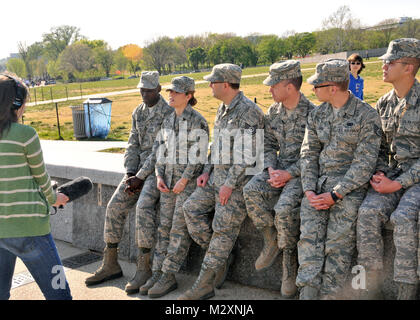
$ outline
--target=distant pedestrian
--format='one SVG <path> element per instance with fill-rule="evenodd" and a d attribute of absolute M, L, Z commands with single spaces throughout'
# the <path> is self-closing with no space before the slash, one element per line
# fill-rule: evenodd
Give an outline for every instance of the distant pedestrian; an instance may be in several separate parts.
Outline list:
<path fill-rule="evenodd" d="M 360 75 L 360 74 L 365 67 L 364 62 L 363 64 L 363 59 L 360 55 L 356 54 L 353 54 L 347 59 L 349 63 L 350 76 L 349 89 L 355 96 L 361 100 L 365 99 L 364 98 L 363 89 L 364 91 L 364 80 Z"/>

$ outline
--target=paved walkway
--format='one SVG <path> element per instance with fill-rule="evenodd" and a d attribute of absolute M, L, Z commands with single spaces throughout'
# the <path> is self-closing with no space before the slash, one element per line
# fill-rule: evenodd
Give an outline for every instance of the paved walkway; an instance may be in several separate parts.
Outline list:
<path fill-rule="evenodd" d="M 124 290 L 126 284 L 134 274 L 136 269 L 136 264 L 121 260 L 119 262 L 123 270 L 124 275 L 122 278 L 113 280 L 93 287 L 86 287 L 84 283 L 85 279 L 94 273 L 101 264 L 101 260 L 74 268 L 65 267 L 66 275 L 72 294 L 74 300 L 153 300 L 146 296 L 142 296 L 138 294 L 128 296 Z M 248 286 L 244 286 L 227 280 L 222 289 L 216 291 L 216 296 L 211 300 L 282 300 L 280 293 L 276 291 L 261 289 Z M 18 259 L 16 265 L 12 287 L 10 300 L 44 300 L 42 293 L 31 277 L 22 261 Z M 176 300 L 178 296 L 190 288 L 197 277 L 185 274 L 178 274 L 176 277 L 179 285 L 178 289 L 163 297 L 155 300 Z M 56 245 L 62 260 L 65 261 L 72 257 L 77 257 L 83 254 L 89 254 L 87 250 L 75 247 L 68 243 L 56 240 Z"/>

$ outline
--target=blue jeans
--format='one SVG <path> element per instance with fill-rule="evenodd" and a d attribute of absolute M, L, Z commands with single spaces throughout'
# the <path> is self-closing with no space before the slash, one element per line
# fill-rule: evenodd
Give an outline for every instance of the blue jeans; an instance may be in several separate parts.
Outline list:
<path fill-rule="evenodd" d="M 14 238 L 0 238 L 0 300 L 5 300 L 9 299 L 16 260 L 18 256 L 24 263 L 41 290 L 44 296 L 48 300 L 71 300 L 72 298 L 68 284 L 64 274 L 64 270 L 51 234 L 41 236 Z"/>

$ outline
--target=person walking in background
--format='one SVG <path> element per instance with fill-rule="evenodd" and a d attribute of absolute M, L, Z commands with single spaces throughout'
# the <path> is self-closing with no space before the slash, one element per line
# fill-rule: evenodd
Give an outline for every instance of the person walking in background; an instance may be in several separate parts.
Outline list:
<path fill-rule="evenodd" d="M 11 74 L 0 74 L 0 205 L 0 300 L 9 300 L 13 276 L 17 256 L 22 260 L 38 285 L 47 300 L 72 300 L 69 285 L 65 279 L 64 270 L 53 239 L 50 228 L 50 206 L 56 206 L 65 205 L 69 199 L 65 194 L 54 192 L 50 177 L 46 170 L 39 138 L 36 131 L 32 127 L 18 123 L 24 112 L 29 90 L 22 80 Z M 57 276 L 57 269 L 64 276 L 60 284 L 53 279 Z"/>
<path fill-rule="evenodd" d="M 365 99 L 364 98 L 363 89 L 364 91 L 364 80 L 360 75 L 360 74 L 365 67 L 364 63 L 363 62 L 363 58 L 359 55 L 355 53 L 356 54 L 353 54 L 348 58 L 350 74 L 349 89 L 355 96 L 361 100 Z"/>
<path fill-rule="evenodd" d="M 185 76 L 173 78 L 169 89 L 169 104 L 175 111 L 164 120 L 156 140 L 153 151 L 155 153 L 156 167 L 157 187 L 161 193 L 160 198 L 160 215 L 157 239 L 153 257 L 152 276 L 140 289 L 140 294 L 147 294 L 152 298 L 162 297 L 177 288 L 177 283 L 175 275 L 180 269 L 188 253 L 191 242 L 184 216 L 183 205 L 187 198 L 192 194 L 196 187 L 196 180 L 201 173 L 207 157 L 209 130 L 207 122 L 201 114 L 192 108 L 197 102 L 194 96 L 195 84 L 193 79 Z M 196 156 L 192 149 L 196 150 L 197 144 L 201 153 L 196 159 L 190 157 Z M 167 156 L 163 155 L 167 150 Z"/>

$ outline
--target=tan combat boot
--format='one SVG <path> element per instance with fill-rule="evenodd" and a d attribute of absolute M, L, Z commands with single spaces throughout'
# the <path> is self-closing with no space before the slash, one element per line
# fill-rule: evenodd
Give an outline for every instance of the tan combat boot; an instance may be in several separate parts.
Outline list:
<path fill-rule="evenodd" d="M 281 293 L 283 297 L 290 298 L 296 294 L 297 290 L 296 282 L 297 272 L 297 257 L 296 250 L 283 249 L 282 270 L 282 278 Z"/>
<path fill-rule="evenodd" d="M 399 282 L 397 282 L 398 290 L 397 300 L 416 300 L 417 290 L 418 285 L 416 284 L 411 284 Z"/>
<path fill-rule="evenodd" d="M 117 248 L 110 248 L 106 247 L 104 250 L 103 262 L 101 266 L 95 273 L 93 276 L 86 278 L 85 282 L 86 286 L 90 286 L 99 284 L 106 281 L 122 277 L 123 275 L 122 270 L 118 262 L 118 255 Z"/>
<path fill-rule="evenodd" d="M 153 287 L 148 290 L 148 296 L 151 298 L 158 298 L 163 296 L 169 293 L 174 290 L 178 287 L 176 279 L 174 274 L 172 273 L 162 273 L 161 277 L 159 279 L 154 285 Z"/>
<path fill-rule="evenodd" d="M 190 289 L 180 296 L 179 295 L 178 300 L 204 300 L 209 299 L 215 295 L 214 290 L 214 282 L 216 273 L 213 269 L 203 266 L 200 272 L 199 276 L 193 285 L 191 289 Z"/>
<path fill-rule="evenodd" d="M 215 283 L 214 281 L 215 286 L 217 289 L 221 289 L 226 279 L 228 271 L 230 267 L 233 263 L 234 259 L 234 254 L 231 252 L 226 262 L 222 267 L 217 270 L 215 277 Z"/>
<path fill-rule="evenodd" d="M 154 286 L 157 281 L 158 281 L 162 274 L 162 272 L 160 271 L 153 271 L 152 273 L 152 277 L 149 278 L 145 284 L 140 287 L 139 291 L 140 295 L 148 295 L 148 290 Z"/>
<path fill-rule="evenodd" d="M 266 227 L 262 229 L 262 233 L 264 241 L 264 245 L 261 253 L 256 261 L 255 266 L 256 270 L 262 270 L 267 268 L 271 266 L 279 253 L 279 249 L 277 245 L 277 233 L 275 227 Z"/>
<path fill-rule="evenodd" d="M 129 281 L 125 287 L 126 294 L 133 294 L 138 293 L 141 286 L 145 284 L 145 283 L 152 275 L 150 264 L 150 260 L 151 252 L 143 253 L 141 249 L 137 261 L 137 269 L 135 274 L 133 278 Z"/>

